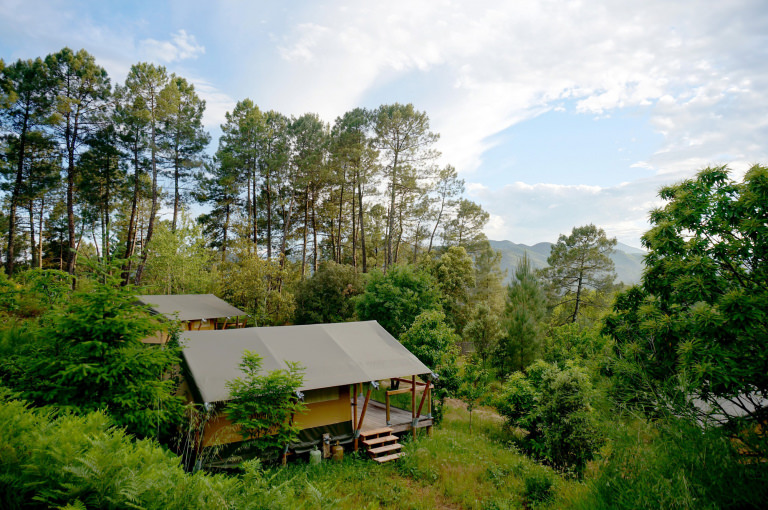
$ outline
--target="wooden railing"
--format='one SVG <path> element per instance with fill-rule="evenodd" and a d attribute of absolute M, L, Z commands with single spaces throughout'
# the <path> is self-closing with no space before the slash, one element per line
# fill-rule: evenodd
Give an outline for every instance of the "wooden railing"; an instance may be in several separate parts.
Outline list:
<path fill-rule="evenodd" d="M 390 390 L 386 391 L 385 395 L 386 413 L 386 422 L 388 426 L 391 425 L 390 408 L 391 410 L 391 396 L 399 394 L 411 393 L 411 409 L 412 419 L 414 423 L 420 417 L 425 401 L 428 401 L 427 409 L 429 415 L 431 412 L 431 391 L 435 387 L 430 383 L 426 383 L 416 380 L 416 376 L 412 376 L 411 380 L 402 378 L 394 378 L 390 380 L 410 384 L 409 388 Z M 419 386 L 424 388 L 422 396 L 417 409 L 416 406 L 416 391 Z"/>

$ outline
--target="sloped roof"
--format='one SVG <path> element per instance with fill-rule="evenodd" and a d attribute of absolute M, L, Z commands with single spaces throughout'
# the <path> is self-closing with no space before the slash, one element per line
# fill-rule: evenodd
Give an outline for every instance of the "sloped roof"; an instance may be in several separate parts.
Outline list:
<path fill-rule="evenodd" d="M 256 352 L 263 357 L 263 371 L 288 368 L 285 361 L 298 362 L 305 368 L 302 391 L 398 377 L 426 374 L 432 371 L 375 321 L 343 323 L 189 332 L 182 333 L 183 355 L 194 383 L 205 402 L 226 401 L 230 396 L 225 382 L 243 375 L 239 367 L 245 349 Z"/>
<path fill-rule="evenodd" d="M 138 295 L 137 299 L 151 308 L 153 312 L 163 315 L 170 319 L 187 320 L 194 320 L 242 316 L 247 314 L 212 294 L 187 294 L 183 295 Z"/>

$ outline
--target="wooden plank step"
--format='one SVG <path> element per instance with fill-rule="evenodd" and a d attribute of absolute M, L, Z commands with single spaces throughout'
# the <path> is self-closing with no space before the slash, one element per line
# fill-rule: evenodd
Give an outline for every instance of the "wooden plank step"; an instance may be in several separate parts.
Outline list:
<path fill-rule="evenodd" d="M 382 434 L 386 434 L 388 435 L 392 433 L 392 428 L 388 427 L 384 427 L 382 428 L 374 429 L 370 429 L 365 431 L 361 431 L 360 437 L 365 438 L 373 436 L 378 436 Z"/>
<path fill-rule="evenodd" d="M 399 452 L 397 453 L 391 454 L 386 456 L 378 457 L 372 459 L 381 464 L 386 462 L 393 461 L 399 458 L 405 454 L 403 452 Z"/>
<path fill-rule="evenodd" d="M 374 438 L 366 439 L 362 441 L 362 444 L 369 447 L 376 445 L 394 441 L 398 441 L 398 437 L 394 435 L 389 435 L 385 436 L 382 436 Z"/>
<path fill-rule="evenodd" d="M 382 446 L 376 448 L 372 448 L 368 449 L 368 454 L 375 456 L 382 453 L 391 452 L 401 450 L 402 445 L 398 443 L 391 444 Z"/>

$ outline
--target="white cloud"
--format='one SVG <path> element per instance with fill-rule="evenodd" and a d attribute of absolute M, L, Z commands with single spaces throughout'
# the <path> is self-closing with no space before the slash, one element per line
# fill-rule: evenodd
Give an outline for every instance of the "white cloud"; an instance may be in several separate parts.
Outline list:
<path fill-rule="evenodd" d="M 474 184 L 467 186 L 469 196 L 483 204 L 492 215 L 485 233 L 492 239 L 509 239 L 519 243 L 532 244 L 543 241 L 554 242 L 560 234 L 568 234 L 573 227 L 592 223 L 606 230 L 607 234 L 633 246 L 639 246 L 639 238 L 649 227 L 647 220 L 647 212 L 662 203 L 655 196 L 662 182 L 653 178 L 611 187 L 577 185 L 529 184 L 518 182 L 496 189 Z"/>
<path fill-rule="evenodd" d="M 187 33 L 184 29 L 180 29 L 175 33 L 171 35 L 171 40 L 158 40 L 150 38 L 140 41 L 139 46 L 142 53 L 147 60 L 155 62 L 171 63 L 196 58 L 200 55 L 205 53 L 205 48 L 201 45 L 197 43 L 195 36 Z"/>
<path fill-rule="evenodd" d="M 469 186 L 470 194 L 492 214 L 488 232 L 506 232 L 509 239 L 548 240 L 576 225 L 592 221 L 636 237 L 644 230 L 647 212 L 660 185 L 686 177 L 704 165 L 730 163 L 738 175 L 755 162 L 768 160 L 768 49 L 763 40 L 768 27 L 768 7 L 763 0 L 700 1 L 634 0 L 615 2 L 477 0 L 473 2 L 392 0 L 383 4 L 345 0 L 322 4 L 299 3 L 289 8 L 223 3 L 208 11 L 205 30 L 188 24 L 170 25 L 167 20 L 148 21 L 142 29 L 161 26 L 144 39 L 132 32 L 139 25 L 101 26 L 63 2 L 53 2 L 31 14 L 24 2 L 5 1 L 0 27 L 3 38 L 38 44 L 25 58 L 67 46 L 88 48 L 116 80 L 122 80 L 130 65 L 141 59 L 193 66 L 197 90 L 208 102 L 206 124 L 219 124 L 234 102 L 224 91 L 221 68 L 226 67 L 228 87 L 251 87 L 239 98 L 250 96 L 260 105 L 296 115 L 311 111 L 328 121 L 356 106 L 376 106 L 384 102 L 412 102 L 430 115 L 433 130 L 441 134 L 439 145 L 444 161 L 454 164 L 465 177 L 479 183 L 485 180 L 483 158 L 505 129 L 552 110 L 568 110 L 602 118 L 623 109 L 636 108 L 650 116 L 650 125 L 664 137 L 657 153 L 635 154 L 626 166 L 654 173 L 654 178 L 613 187 L 568 187 L 539 184 L 536 179 L 557 183 L 556 177 L 515 175 L 509 180 L 527 180 L 498 189 Z M 206 49 L 192 33 L 213 48 L 212 37 L 231 50 L 221 57 L 217 71 L 201 69 Z M 166 40 L 157 35 L 176 30 Z"/>
<path fill-rule="evenodd" d="M 618 109 L 641 108 L 650 114 L 651 126 L 665 137 L 657 153 L 640 155 L 641 161 L 628 161 L 628 167 L 649 169 L 659 177 L 611 188 L 557 187 L 534 183 L 513 184 L 497 192 L 474 190 L 475 196 L 496 219 L 489 226 L 489 233 L 506 231 L 511 240 L 530 234 L 534 240 L 549 239 L 579 223 L 606 223 L 633 245 L 647 227 L 646 216 L 660 186 L 689 176 L 704 165 L 728 163 L 739 173 L 754 161 L 768 160 L 768 69 L 765 64 L 768 53 L 762 38 L 768 27 L 768 8 L 758 0 L 711 2 L 648 0 L 625 2 L 510 2 L 495 0 L 466 3 L 445 1 L 414 4 L 404 0 L 378 5 L 347 1 L 311 14 L 312 25 L 301 24 L 283 37 L 282 56 L 290 60 L 292 81 L 281 93 L 285 104 L 293 102 L 299 110 L 324 108 L 331 118 L 367 98 L 380 102 L 413 102 L 431 116 L 433 129 L 441 134 L 440 147 L 444 159 L 475 180 L 482 180 L 483 156 L 494 144 L 493 134 L 568 103 L 576 112 L 603 117 Z M 510 209 L 515 202 L 527 205 L 519 212 Z M 417 80 L 419 88 L 408 88 L 408 80 Z"/>

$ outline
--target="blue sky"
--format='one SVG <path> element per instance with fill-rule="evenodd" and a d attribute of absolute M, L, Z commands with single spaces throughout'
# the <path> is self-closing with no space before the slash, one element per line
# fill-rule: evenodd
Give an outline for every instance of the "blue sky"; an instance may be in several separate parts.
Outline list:
<path fill-rule="evenodd" d="M 356 106 L 372 107 L 391 102 L 411 103 L 429 114 L 433 130 L 440 133 L 441 164 L 453 163 L 467 183 L 467 195 L 491 213 L 488 237 L 530 244 L 553 240 L 575 226 L 594 223 L 633 247 L 647 228 L 648 209 L 660 204 L 656 196 L 659 187 L 691 176 L 706 165 L 729 164 L 737 178 L 753 163 L 768 163 L 768 3 L 761 0 L 697 1 L 502 1 L 401 1 L 261 2 L 213 1 L 141 2 L 0 0 L 0 57 L 7 61 L 42 56 L 66 46 L 87 49 L 119 84 L 133 63 L 149 60 L 191 80 L 207 102 L 206 124 L 216 140 L 225 113 L 247 96 L 263 108 L 295 115 L 316 111 L 327 123 Z"/>

